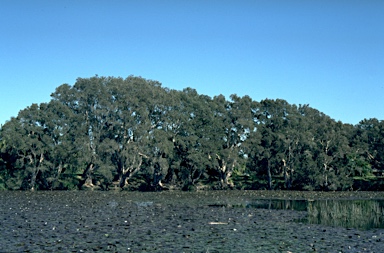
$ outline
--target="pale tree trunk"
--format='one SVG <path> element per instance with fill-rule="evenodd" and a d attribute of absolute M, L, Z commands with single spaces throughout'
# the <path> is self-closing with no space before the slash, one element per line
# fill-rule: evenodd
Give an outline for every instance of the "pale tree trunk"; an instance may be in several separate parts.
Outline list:
<path fill-rule="evenodd" d="M 328 187 L 328 177 L 327 172 L 328 174 L 327 169 L 328 165 L 325 163 L 323 164 L 324 168 L 323 173 L 324 186 L 327 187 Z"/>
<path fill-rule="evenodd" d="M 289 187 L 289 176 L 287 168 L 287 164 L 285 160 L 286 159 L 282 159 L 283 166 L 284 180 L 285 186 L 287 190 Z"/>
<path fill-rule="evenodd" d="M 226 187 L 228 187 L 233 188 L 234 186 L 233 182 L 231 181 L 230 180 L 231 176 L 232 176 L 234 164 L 233 163 L 231 167 L 233 168 L 231 170 L 227 171 L 223 174 L 224 178 L 224 182 Z"/>
<path fill-rule="evenodd" d="M 161 174 L 162 169 L 160 164 L 158 163 L 159 162 L 155 163 L 154 167 L 153 182 L 153 186 L 156 190 L 160 187 L 161 188 L 163 188 L 163 185 L 161 181 L 162 177 L 162 172 Z"/>
<path fill-rule="evenodd" d="M 288 167 L 287 163 L 285 159 L 282 159 L 283 172 L 284 176 L 284 182 L 286 189 L 290 189 L 292 185 L 292 178 L 294 170 L 289 166 Z"/>
<path fill-rule="evenodd" d="M 220 181 L 221 185 L 223 188 L 227 188 L 228 187 L 233 188 L 234 186 L 233 182 L 230 181 L 231 176 L 233 172 L 234 167 L 236 162 L 236 160 L 232 162 L 233 163 L 229 166 L 226 161 L 216 154 L 216 158 L 218 162 L 218 170 L 220 174 Z"/>
<path fill-rule="evenodd" d="M 202 172 L 198 170 L 195 166 L 191 166 L 190 169 L 191 172 L 190 173 L 188 177 L 189 183 L 190 185 L 194 185 L 200 178 L 202 174 Z M 197 173 L 195 172 L 199 172 L 197 174 L 197 176 L 193 176 Z"/>
<path fill-rule="evenodd" d="M 129 179 L 133 176 L 140 170 L 142 163 L 142 155 L 139 154 L 139 157 L 137 163 L 136 160 L 136 156 L 134 159 L 132 165 L 126 168 L 124 168 L 124 165 L 121 169 L 121 173 L 119 179 L 119 184 L 120 188 L 124 188 L 125 186 L 129 184 Z"/>
<path fill-rule="evenodd" d="M 268 189 L 271 190 L 272 190 L 272 179 L 270 167 L 268 165 L 268 170 L 267 168 L 268 172 L 267 171 L 268 174 Z"/>
<path fill-rule="evenodd" d="M 323 169 L 323 184 L 326 188 L 329 186 L 328 177 L 328 173 L 333 169 L 329 166 L 333 159 L 332 157 L 328 155 L 329 148 L 331 141 L 326 141 L 324 146 L 324 142 L 321 142 L 324 147 L 324 152 Z"/>
<path fill-rule="evenodd" d="M 219 166 L 220 176 L 221 176 L 220 179 L 222 187 L 226 187 L 227 186 L 226 181 L 228 181 L 228 180 L 225 175 L 225 172 L 227 167 L 225 161 L 222 161 Z"/>
<path fill-rule="evenodd" d="M 119 186 L 120 188 L 124 188 L 124 186 L 128 184 L 128 176 L 127 171 L 124 167 L 121 169 L 121 173 L 119 177 Z"/>
<path fill-rule="evenodd" d="M 33 191 L 35 190 L 35 187 L 37 176 L 40 171 L 40 166 L 42 163 L 44 159 L 43 153 L 41 153 L 40 156 L 39 160 L 35 163 L 32 161 L 35 159 L 30 156 L 30 162 L 31 164 L 34 163 L 35 168 L 34 169 L 32 173 L 31 182 L 30 184 L 31 188 L 30 190 Z"/>
<path fill-rule="evenodd" d="M 94 168 L 95 170 L 95 164 L 91 163 L 87 166 L 87 167 L 83 174 L 83 179 L 85 179 L 84 185 L 88 187 L 94 187 L 93 182 L 92 184 L 92 179 Z"/>
<path fill-rule="evenodd" d="M 51 183 L 50 189 L 53 190 L 53 184 L 58 181 L 63 170 L 63 165 L 61 162 L 57 167 L 57 173 L 56 177 L 52 180 L 53 181 L 49 183 Z M 54 167 L 53 169 L 55 169 Z"/>

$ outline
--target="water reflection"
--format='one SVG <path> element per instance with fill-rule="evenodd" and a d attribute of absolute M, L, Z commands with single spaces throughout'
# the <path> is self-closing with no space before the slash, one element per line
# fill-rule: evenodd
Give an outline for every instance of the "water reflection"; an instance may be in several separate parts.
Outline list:
<path fill-rule="evenodd" d="M 349 228 L 369 229 L 374 228 L 384 228 L 384 201 L 374 200 L 319 200 L 317 201 L 308 202 L 308 222 L 312 224 L 323 224 L 331 226 L 337 226 Z"/>
<path fill-rule="evenodd" d="M 245 207 L 250 208 L 275 209 L 291 210 L 302 211 L 307 211 L 307 201 L 305 200 L 255 200 L 257 201 L 247 202 L 245 206 Z"/>
<path fill-rule="evenodd" d="M 310 224 L 321 224 L 331 226 L 350 228 L 356 228 L 365 230 L 375 228 L 384 228 L 384 200 L 303 200 L 257 200 L 246 203 L 246 207 L 253 208 L 276 209 L 290 210 L 303 211 L 307 211 L 307 218 L 304 220 L 299 221 L 301 222 L 306 222 Z"/>

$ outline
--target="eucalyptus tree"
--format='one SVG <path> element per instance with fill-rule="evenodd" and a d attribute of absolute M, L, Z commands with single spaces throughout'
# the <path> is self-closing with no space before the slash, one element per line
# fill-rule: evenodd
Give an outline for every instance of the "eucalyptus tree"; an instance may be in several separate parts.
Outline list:
<path fill-rule="evenodd" d="M 313 177 L 314 171 L 318 171 L 317 166 L 314 160 L 315 151 L 317 146 L 314 138 L 313 127 L 317 124 L 314 123 L 311 115 L 319 113 L 307 104 L 301 105 L 298 106 L 293 106 L 289 116 L 287 137 L 288 145 L 286 158 L 283 162 L 283 165 L 289 167 L 290 172 L 289 179 L 292 188 L 301 190 L 304 189 L 309 190 L 314 189 L 316 179 Z"/>
<path fill-rule="evenodd" d="M 338 189 L 336 190 L 348 190 L 352 189 L 353 183 L 353 175 L 354 171 L 349 165 L 349 156 L 354 152 L 354 148 L 352 146 L 350 142 L 351 134 L 350 136 L 349 125 L 344 124 L 340 121 L 334 121 L 334 128 L 336 133 L 337 139 L 336 137 L 337 144 L 334 150 L 333 154 L 336 159 L 333 165 L 335 169 L 335 177 L 336 179 L 333 183 L 332 187 L 327 188 L 330 190 Z"/>
<path fill-rule="evenodd" d="M 313 172 L 316 176 L 316 182 L 315 189 L 334 190 L 340 189 L 340 187 L 345 187 L 352 182 L 343 182 L 345 178 L 349 176 L 350 172 L 346 171 L 344 163 L 346 155 L 349 151 L 348 141 L 343 130 L 342 122 L 336 122 L 322 113 L 318 113 L 314 116 L 315 121 L 313 123 L 314 129 L 314 141 L 316 144 L 316 148 L 314 152 L 314 160 L 316 161 L 318 170 Z"/>
<path fill-rule="evenodd" d="M 306 130 L 300 116 L 298 115 L 296 106 L 284 104 L 285 109 L 287 110 L 285 117 L 286 122 L 285 127 L 281 131 L 283 143 L 282 150 L 281 163 L 281 167 L 280 174 L 283 174 L 284 180 L 284 189 L 290 189 L 293 185 L 297 168 L 300 167 L 300 162 L 301 156 L 305 148 L 305 141 L 302 137 Z"/>
<path fill-rule="evenodd" d="M 42 123 L 39 119 L 41 117 L 40 108 L 38 104 L 32 104 L 31 106 L 19 112 L 18 118 L 11 119 L 4 127 L 3 132 L 3 136 L 8 146 L 17 154 L 17 160 L 12 169 L 11 173 L 17 181 L 15 186 L 11 188 L 17 187 L 23 189 L 28 189 L 32 190 L 36 189 L 36 181 L 41 173 L 49 169 L 45 164 L 45 155 L 49 150 L 47 137 L 46 137 Z"/>
<path fill-rule="evenodd" d="M 44 175 L 46 184 L 45 188 L 54 189 L 67 189 L 74 188 L 77 184 L 75 172 L 75 167 L 73 163 L 73 157 L 76 156 L 76 148 L 73 144 L 73 140 L 75 139 L 74 132 L 72 131 L 73 125 L 73 112 L 66 106 L 56 101 L 53 100 L 48 103 L 44 103 L 40 105 L 40 110 L 45 120 L 41 120 L 41 124 L 44 128 L 44 133 L 49 142 L 46 144 L 49 149 L 45 156 L 45 162 L 49 169 L 49 174 Z"/>
<path fill-rule="evenodd" d="M 375 118 L 370 119 L 365 119 L 359 122 L 356 127 L 354 138 L 354 146 L 357 151 L 359 155 L 359 159 L 355 160 L 360 164 L 356 164 L 357 172 L 362 176 L 367 176 L 372 175 L 373 169 L 379 174 L 384 174 L 384 122 L 382 119 L 381 121 Z"/>
<path fill-rule="evenodd" d="M 69 107 L 72 111 L 74 115 L 72 124 L 74 125 L 72 129 L 74 138 L 73 142 L 77 148 L 76 153 L 77 163 L 80 169 L 77 173 L 81 174 L 81 180 L 80 187 L 85 184 L 87 186 L 94 186 L 95 172 L 101 177 L 109 181 L 111 180 L 110 166 L 108 157 L 105 156 L 108 155 L 100 145 L 106 139 L 108 126 L 108 117 L 111 111 L 111 99 L 107 91 L 109 81 L 114 78 L 100 77 L 96 76 L 91 78 L 78 78 L 75 84 L 72 86 L 65 84 L 57 88 L 55 92 L 51 95 L 53 99 Z"/>
<path fill-rule="evenodd" d="M 140 142 L 146 137 L 144 137 L 140 126 L 143 124 L 142 120 L 143 114 L 139 111 L 142 110 L 136 94 L 140 94 L 140 84 L 133 77 L 129 77 L 125 80 L 120 78 L 111 80 L 109 84 L 108 94 L 112 100 L 110 111 L 107 123 L 107 137 L 104 141 L 105 150 L 109 151 L 111 154 L 111 159 L 116 169 L 115 174 L 118 178 L 118 185 L 122 188 L 128 185 L 128 180 L 140 170 L 142 162 L 142 155 L 140 151 Z"/>
<path fill-rule="evenodd" d="M 306 110 L 307 106 L 302 106 L 290 105 L 287 101 L 280 99 L 274 100 L 270 99 L 266 99 L 255 104 L 252 110 L 255 124 L 255 130 L 251 133 L 250 141 L 254 143 L 249 152 L 249 162 L 253 168 L 255 168 L 257 174 L 265 177 L 267 181 L 267 188 L 272 189 L 277 187 L 287 189 L 301 187 L 301 182 L 303 182 L 303 171 L 307 170 L 312 163 L 312 154 L 310 150 L 312 135 L 310 132 L 310 124 L 299 110 Z"/>
<path fill-rule="evenodd" d="M 277 100 L 265 99 L 260 102 L 258 108 L 254 110 L 256 121 L 256 129 L 261 134 L 260 147 L 261 149 L 253 159 L 255 159 L 262 173 L 266 175 L 268 183 L 266 188 L 270 189 L 274 188 L 273 183 L 273 175 L 280 174 L 283 168 L 284 171 L 285 183 L 288 187 L 290 181 L 288 177 L 287 166 L 287 159 L 289 163 L 291 158 L 290 155 L 289 144 L 291 144 L 293 136 L 287 135 L 287 131 L 289 122 L 288 117 L 290 113 L 288 103 L 284 100 Z"/>
<path fill-rule="evenodd" d="M 281 165 L 282 165 L 282 172 L 284 176 L 285 188 L 288 189 L 290 188 L 301 189 L 307 185 L 308 179 L 306 178 L 308 170 L 314 169 L 314 153 L 313 151 L 316 144 L 314 140 L 314 135 L 312 129 L 314 125 L 309 116 L 308 117 L 309 112 L 315 111 L 307 105 L 289 105 L 284 101 L 279 105 L 285 112 L 285 126 L 280 130 L 284 137 L 284 141 Z"/>
<path fill-rule="evenodd" d="M 364 178 L 372 176 L 372 166 L 371 162 L 373 157 L 370 150 L 369 145 L 369 136 L 364 122 L 367 122 L 367 120 L 364 120 L 355 126 L 350 126 L 350 135 L 349 139 L 352 150 L 348 156 L 348 160 L 349 162 L 348 166 L 351 167 L 352 175 L 357 178 Z"/>
<path fill-rule="evenodd" d="M 349 134 L 345 125 L 332 119 L 323 113 L 306 105 L 302 106 L 300 105 L 298 109 L 299 114 L 302 116 L 300 126 L 304 147 L 302 150 L 302 163 L 300 168 L 297 172 L 298 180 L 296 183 L 304 189 L 330 190 L 345 189 L 349 188 L 352 183 L 350 170 L 347 165 L 347 156 L 351 151 L 348 138 Z"/>
<path fill-rule="evenodd" d="M 172 103 L 170 103 L 170 97 L 173 93 L 171 90 L 162 88 L 160 83 L 156 81 L 150 81 L 149 84 L 148 89 L 142 90 L 140 96 L 140 100 L 145 104 L 147 127 L 146 129 L 147 133 L 146 152 L 147 158 L 146 170 L 147 182 L 151 189 L 163 189 L 163 181 L 169 173 L 169 169 L 172 161 L 173 151 L 173 141 L 174 137 L 177 132 L 177 127 L 173 124 L 172 109 Z"/>
<path fill-rule="evenodd" d="M 118 185 L 122 188 L 128 185 L 130 179 L 143 169 L 143 159 L 150 159 L 151 152 L 150 139 L 154 129 L 160 127 L 161 123 L 153 119 L 154 116 L 151 107 L 158 102 L 154 99 L 161 90 L 161 84 L 155 81 L 146 80 L 142 78 L 130 76 L 124 80 L 120 79 L 110 80 L 109 95 L 113 100 L 108 123 L 108 138 L 107 149 L 112 151 L 112 161 L 116 168 L 116 175 L 118 178 Z"/>
<path fill-rule="evenodd" d="M 337 190 L 350 189 L 353 177 L 369 177 L 384 170 L 384 122 L 376 119 L 363 120 L 356 126 L 343 124 L 306 105 L 290 105 L 284 100 L 265 99 L 260 102 L 253 101 L 248 96 L 240 97 L 232 95 L 228 101 L 221 95 L 212 98 L 199 94 L 193 89 L 189 88 L 179 91 L 163 88 L 159 82 L 129 75 L 127 79 L 95 76 L 90 78 L 78 78 L 74 85 L 63 84 L 56 89 L 49 103 L 33 104 L 22 111 L 0 128 L 0 188 L 21 189 L 67 189 L 82 185 L 92 186 L 96 184 L 106 189 L 113 185 L 125 188 L 135 181 L 145 184 L 145 188 L 160 189 L 164 186 L 192 189 L 199 183 L 218 182 L 221 188 L 235 187 L 234 175 L 251 173 L 249 177 L 257 185 L 263 184 L 270 189 L 278 188 L 316 190 Z M 257 183 L 258 177 L 266 179 Z"/>
<path fill-rule="evenodd" d="M 251 108 L 252 101 L 247 95 L 241 98 L 235 95 L 231 95 L 231 101 L 227 101 L 224 96 L 220 95 L 213 98 L 211 105 L 213 115 L 212 120 L 213 124 L 208 131 L 210 135 L 212 153 L 211 154 L 212 168 L 218 173 L 221 187 L 225 188 L 230 187 L 234 187 L 231 177 L 236 166 L 241 166 L 244 162 L 243 160 L 245 155 L 242 148 L 243 143 L 247 140 L 251 131 L 253 128 L 252 124 L 253 124 Z"/>
<path fill-rule="evenodd" d="M 5 145 L 6 147 L 5 141 L 2 140 L 1 135 L 1 126 L 0 128 L 0 190 L 6 189 L 5 181 L 7 180 L 7 173 L 6 162 L 4 161 L 5 151 L 6 150 Z"/>
<path fill-rule="evenodd" d="M 174 130 L 175 135 L 173 136 L 174 150 L 174 159 L 173 168 L 176 176 L 184 189 L 195 189 L 196 183 L 204 177 L 206 171 L 206 167 L 209 166 L 210 140 L 208 127 L 210 127 L 212 123 L 212 112 L 209 106 L 211 98 L 207 96 L 201 96 L 193 89 L 187 88 L 180 92 L 177 93 L 178 99 L 174 99 L 172 127 Z"/>
<path fill-rule="evenodd" d="M 13 188 L 29 189 L 33 190 L 37 188 L 44 189 L 52 188 L 54 183 L 59 180 L 61 172 L 65 169 L 69 151 L 65 134 L 69 129 L 69 122 L 66 120 L 69 112 L 62 106 L 51 101 L 50 103 L 34 104 L 19 112 L 18 116 L 5 124 L 2 130 L 2 139 L 6 144 L 8 152 L 16 158 L 8 169 L 12 177 L 8 183 Z"/>
<path fill-rule="evenodd" d="M 31 188 L 27 183 L 29 175 L 24 166 L 24 162 L 21 156 L 25 156 L 23 150 L 23 145 L 24 141 L 21 139 L 25 137 L 19 132 L 22 128 L 20 122 L 14 116 L 10 120 L 5 123 L 1 130 L 1 140 L 3 145 L 1 150 L 4 161 L 4 165 L 2 175 L 4 182 L 6 188 L 14 190 L 21 189 L 23 185 L 25 189 Z M 21 150 L 19 150 L 19 146 Z"/>
<path fill-rule="evenodd" d="M 1 125 L 0 132 L 0 188 L 3 189 L 8 189 L 19 188 L 18 186 L 14 187 L 15 185 L 14 183 L 16 174 L 13 168 L 18 158 L 16 150 L 9 146 L 6 141 L 7 137 L 6 134 L 5 129 L 8 127 L 7 126 L 11 124 L 10 121 L 6 121 L 8 122 L 4 125 L 6 128 L 2 127 Z M 13 118 L 13 116 L 11 120 L 15 119 Z"/>

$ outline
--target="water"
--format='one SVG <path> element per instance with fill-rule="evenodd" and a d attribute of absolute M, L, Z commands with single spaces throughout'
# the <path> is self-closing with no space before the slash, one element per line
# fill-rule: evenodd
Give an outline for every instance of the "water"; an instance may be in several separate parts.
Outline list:
<path fill-rule="evenodd" d="M 320 224 L 329 226 L 361 229 L 366 230 L 377 228 L 384 228 L 384 200 L 377 200 L 372 199 L 368 200 L 257 200 L 246 203 L 245 207 L 252 208 L 277 209 L 303 211 L 307 212 L 307 217 L 297 222 L 304 222 L 310 224 Z"/>
<path fill-rule="evenodd" d="M 328 207 L 332 206 L 332 201 L 314 202 L 305 199 L 368 199 L 378 193 L 330 193 L 306 192 L 255 191 L 157 192 L 141 192 L 59 191 L 23 192 L 17 191 L 0 191 L 0 252 L 62 252 L 66 250 L 76 252 L 96 251 L 105 252 L 265 252 L 383 252 L 384 229 L 375 229 L 360 231 L 343 229 L 339 227 L 325 229 L 303 223 L 294 223 L 294 219 L 305 216 L 308 212 L 321 213 L 323 206 L 316 206 L 320 203 Z M 363 204 L 364 208 L 377 208 L 377 204 Z M 354 206 L 355 213 L 362 208 L 360 202 Z M 342 204 L 332 208 L 343 212 Z M 269 208 L 295 210 L 302 211 L 268 210 Z M 379 197 L 384 200 L 384 193 L 380 193 Z M 301 201 L 293 201 L 288 199 L 304 199 Z M 360 213 L 366 213 L 367 209 L 362 209 Z M 268 199 L 287 199 L 278 201 Z"/>

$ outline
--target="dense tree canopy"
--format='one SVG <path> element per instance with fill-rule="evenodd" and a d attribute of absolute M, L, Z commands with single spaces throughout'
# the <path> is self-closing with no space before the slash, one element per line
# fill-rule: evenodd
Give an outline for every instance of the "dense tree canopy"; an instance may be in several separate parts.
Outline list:
<path fill-rule="evenodd" d="M 191 190 L 199 188 L 212 189 L 277 189 L 320 190 L 383 189 L 384 157 L 384 122 L 376 119 L 365 119 L 355 126 L 338 122 L 308 105 L 291 105 L 287 101 L 267 99 L 257 102 L 246 96 L 232 95 L 228 101 L 222 94 L 212 98 L 198 93 L 190 87 L 180 91 L 163 88 L 159 82 L 131 76 L 125 79 L 121 78 L 95 76 L 91 78 L 79 78 L 73 86 L 66 84 L 57 87 L 49 103 L 33 104 L 19 112 L 18 116 L 10 119 L 0 128 L 0 189 L 72 189 L 95 188 L 107 190 L 113 188 L 146 190 L 179 189 Z"/>

